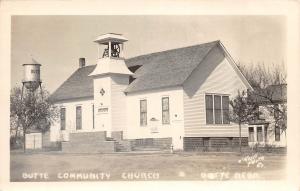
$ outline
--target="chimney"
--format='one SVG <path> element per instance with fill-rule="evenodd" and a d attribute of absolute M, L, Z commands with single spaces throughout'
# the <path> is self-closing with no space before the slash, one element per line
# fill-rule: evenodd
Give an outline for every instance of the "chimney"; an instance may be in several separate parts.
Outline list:
<path fill-rule="evenodd" d="M 79 68 L 85 67 L 85 58 L 79 58 Z"/>

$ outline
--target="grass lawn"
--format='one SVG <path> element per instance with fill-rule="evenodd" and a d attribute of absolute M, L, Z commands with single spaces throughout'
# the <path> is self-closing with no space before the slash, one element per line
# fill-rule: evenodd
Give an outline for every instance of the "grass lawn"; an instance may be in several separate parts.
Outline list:
<path fill-rule="evenodd" d="M 57 152 L 24 153 L 20 152 L 11 152 L 11 166 L 10 164 L 11 181 L 78 181 L 129 180 L 247 180 L 251 179 L 270 180 L 277 180 L 285 177 L 285 172 L 286 156 L 282 154 L 261 154 L 257 155 L 264 158 L 260 160 L 263 166 L 257 167 L 259 160 L 253 160 L 249 167 L 243 158 L 249 155 L 234 153 L 187 153 L 185 152 L 172 154 L 166 153 L 128 153 L 106 154 L 68 154 Z M 90 176 L 86 179 L 81 177 L 85 176 Z M 98 178 L 94 179 L 97 173 Z M 36 178 L 30 177 L 35 176 Z"/>

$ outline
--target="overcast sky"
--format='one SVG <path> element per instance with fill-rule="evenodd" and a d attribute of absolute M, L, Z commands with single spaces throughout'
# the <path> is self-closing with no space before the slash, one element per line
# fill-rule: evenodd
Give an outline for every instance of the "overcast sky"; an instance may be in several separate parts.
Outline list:
<path fill-rule="evenodd" d="M 125 45 L 125 55 L 127 58 L 149 53 L 203 43 L 220 39 L 235 60 L 235 61 L 247 64 L 263 62 L 267 64 L 280 64 L 286 61 L 286 35 L 285 18 L 281 16 L 12 16 L 12 37 L 11 86 L 20 85 L 23 77 L 23 71 L 22 64 L 30 62 L 31 56 L 41 64 L 41 77 L 44 85 L 51 93 L 61 85 L 78 67 L 78 57 L 85 57 L 88 65 L 96 64 L 97 54 L 97 46 L 93 41 L 98 35 L 110 32 L 120 33 L 130 40 Z"/>

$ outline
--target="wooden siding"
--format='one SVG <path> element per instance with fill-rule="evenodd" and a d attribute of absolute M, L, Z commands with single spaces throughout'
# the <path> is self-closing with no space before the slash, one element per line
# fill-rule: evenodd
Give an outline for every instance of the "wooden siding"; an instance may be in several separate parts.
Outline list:
<path fill-rule="evenodd" d="M 237 137 L 212 137 L 208 138 L 202 137 L 184 137 L 184 150 L 187 151 L 234 151 L 238 151 L 239 149 L 239 138 Z M 248 138 L 243 136 L 242 141 L 242 145 L 244 151 L 246 149 L 250 147 L 248 147 Z"/>
<path fill-rule="evenodd" d="M 184 115 L 185 137 L 235 137 L 239 136 L 238 125 L 234 124 L 210 125 L 206 124 L 205 95 L 206 94 L 216 94 L 229 95 L 230 99 L 237 94 L 238 90 L 246 89 L 245 85 L 234 70 L 229 62 L 224 55 L 220 47 L 216 45 L 210 52 L 200 65 L 195 69 L 191 75 L 185 82 L 183 86 L 184 92 Z M 248 136 L 248 132 L 246 126 L 242 127 L 242 136 Z"/>
<path fill-rule="evenodd" d="M 111 104 L 112 124 L 112 131 L 123 131 L 125 130 L 126 122 L 126 96 L 124 92 L 125 88 L 128 86 L 129 78 L 128 76 L 117 76 L 115 75 L 110 78 L 112 78 L 111 89 Z"/>

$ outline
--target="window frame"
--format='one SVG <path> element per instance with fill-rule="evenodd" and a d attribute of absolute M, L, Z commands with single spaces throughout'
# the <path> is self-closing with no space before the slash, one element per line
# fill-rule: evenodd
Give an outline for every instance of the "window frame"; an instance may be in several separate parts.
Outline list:
<path fill-rule="evenodd" d="M 75 111 L 75 113 L 76 117 L 75 115 L 76 119 L 76 128 L 75 126 L 76 130 L 82 130 L 82 106 L 81 105 L 77 105 Z M 80 108 L 80 118 L 78 116 L 77 109 Z M 78 119 L 80 119 L 80 125 L 79 127 L 78 125 Z"/>
<path fill-rule="evenodd" d="M 229 120 L 230 110 L 230 99 L 229 95 L 222 95 L 221 98 L 222 112 L 222 124 L 226 125 L 226 124 L 230 124 L 230 118 Z M 224 108 L 223 102 L 224 100 L 222 99 L 227 97 L 228 99 L 228 110 L 227 108 L 225 109 Z M 227 120 L 225 124 L 224 122 L 224 117 L 225 119 L 224 111 L 225 110 L 228 112 L 228 119 L 225 120 Z"/>
<path fill-rule="evenodd" d="M 207 125 L 230 125 L 230 121 L 228 118 L 228 122 L 224 123 L 224 110 L 223 99 L 224 97 L 228 97 L 228 109 L 225 110 L 228 111 L 228 115 L 229 113 L 230 108 L 229 105 L 230 95 L 228 94 L 224 94 L 210 93 L 206 93 L 204 97 L 205 106 L 206 124 Z M 221 117 L 221 123 L 216 123 L 215 101 L 215 96 L 220 96 L 221 102 L 220 100 L 221 108 L 222 109 L 218 109 L 222 111 L 220 113 Z M 208 123 L 207 120 L 207 112 L 208 108 L 207 107 L 206 98 L 207 96 L 211 96 L 212 100 L 212 109 L 208 109 L 211 110 L 212 110 L 212 123 Z"/>
<path fill-rule="evenodd" d="M 65 107 L 61 107 L 60 110 L 60 130 L 63 130 L 61 131 L 66 130 L 66 108 Z M 62 110 L 64 110 L 64 126 L 62 129 Z"/>
<path fill-rule="evenodd" d="M 254 126 L 250 126 L 249 128 L 248 126 L 248 135 L 249 133 L 248 141 L 251 142 L 255 142 L 255 135 Z M 251 136 L 252 138 L 250 141 L 250 129 L 252 129 L 251 135 L 253 136 Z"/>
<path fill-rule="evenodd" d="M 139 100 L 140 106 L 139 104 L 140 110 L 140 126 L 142 127 L 146 127 L 148 123 L 147 122 L 147 99 L 141 99 Z M 145 108 L 146 106 L 145 111 L 142 111 L 142 102 L 145 101 Z M 142 114 L 145 114 L 145 124 L 142 123 Z"/>
<path fill-rule="evenodd" d="M 257 138 L 256 136 L 257 140 L 258 143 L 263 143 L 264 141 L 264 135 L 263 130 L 263 126 L 257 126 L 256 129 Z M 261 130 L 260 132 L 261 140 L 259 138 L 259 130 L 258 132 L 259 127 Z"/>
<path fill-rule="evenodd" d="M 223 124 L 223 115 L 222 117 L 223 112 L 222 109 L 223 111 L 222 106 L 222 96 L 220 95 L 214 95 L 213 98 L 213 104 L 214 108 L 213 106 L 214 114 L 214 124 L 218 125 Z M 219 108 L 216 107 L 218 107 L 217 102 L 218 102 L 217 98 L 219 98 Z"/>
<path fill-rule="evenodd" d="M 213 100 L 214 98 L 212 94 L 206 94 L 205 97 L 205 106 L 206 120 L 206 124 L 211 124 L 209 125 L 214 124 L 214 102 Z M 206 98 L 210 96 L 211 97 L 212 105 L 211 103 L 212 107 L 213 108 L 207 108 L 207 103 L 206 105 L 207 100 Z M 208 114 L 207 110 L 211 111 L 212 122 L 210 122 L 208 123 Z"/>
<path fill-rule="evenodd" d="M 170 101 L 169 96 L 163 96 L 161 99 L 162 114 L 162 124 L 165 125 L 169 125 L 170 123 Z M 167 104 L 168 102 L 168 106 L 167 108 L 169 109 L 164 109 L 164 104 L 163 106 L 164 100 L 165 99 L 169 100 L 168 101 Z M 164 112 L 167 112 L 168 114 L 168 121 L 166 122 L 164 122 Z"/>

